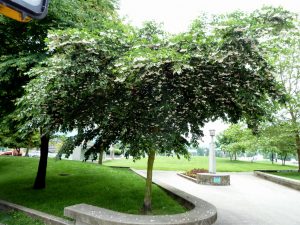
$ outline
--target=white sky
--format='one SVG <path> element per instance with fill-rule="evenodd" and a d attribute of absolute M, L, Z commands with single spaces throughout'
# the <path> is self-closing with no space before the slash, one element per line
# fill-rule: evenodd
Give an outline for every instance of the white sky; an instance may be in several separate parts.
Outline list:
<path fill-rule="evenodd" d="M 239 9 L 240 10 L 249 12 L 260 8 L 265 5 L 277 6 L 281 6 L 288 10 L 300 14 L 300 0 L 120 0 L 120 8 L 119 13 L 122 17 L 126 17 L 126 21 L 138 27 L 142 25 L 144 21 L 148 21 L 153 20 L 160 23 L 161 21 L 164 25 L 164 27 L 168 32 L 175 33 L 182 32 L 187 30 L 192 21 L 204 12 L 211 14 L 215 14 L 228 13 Z M 205 137 L 203 139 L 206 145 L 210 142 L 209 129 L 215 129 L 217 134 L 224 130 L 229 126 L 217 120 L 216 122 L 207 124 L 204 128 Z"/>
<path fill-rule="evenodd" d="M 282 6 L 286 9 L 300 14 L 300 0 L 120 0 L 120 7 L 119 14 L 122 16 L 127 16 L 127 21 L 136 26 L 140 26 L 145 21 L 153 20 L 159 22 L 163 22 L 166 30 L 173 33 L 176 33 L 184 31 L 188 28 L 189 24 L 203 12 L 214 14 L 225 13 L 231 12 L 239 9 L 243 11 L 252 11 L 260 8 L 264 5 Z"/>

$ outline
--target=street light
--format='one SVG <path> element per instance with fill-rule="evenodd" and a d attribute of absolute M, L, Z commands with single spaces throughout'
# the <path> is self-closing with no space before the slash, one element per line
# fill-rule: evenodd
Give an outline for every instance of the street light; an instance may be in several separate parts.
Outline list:
<path fill-rule="evenodd" d="M 0 14 L 2 14 L 15 20 L 17 20 L 21 22 L 27 22 L 31 20 L 32 19 L 41 19 L 43 18 L 47 15 L 49 2 L 51 0 L 0 0 Z"/>
<path fill-rule="evenodd" d="M 209 130 L 211 138 L 212 136 L 212 139 L 215 135 L 215 130 Z"/>
<path fill-rule="evenodd" d="M 209 130 L 210 136 L 211 136 L 211 140 L 209 154 L 209 173 L 215 174 L 216 172 L 216 164 L 215 147 L 214 142 L 215 130 L 211 129 L 213 130 Z"/>

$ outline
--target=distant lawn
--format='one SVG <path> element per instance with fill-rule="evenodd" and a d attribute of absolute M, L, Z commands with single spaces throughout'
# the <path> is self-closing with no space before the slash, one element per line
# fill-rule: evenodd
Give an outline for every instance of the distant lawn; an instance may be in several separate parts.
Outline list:
<path fill-rule="evenodd" d="M 250 163 L 252 162 L 238 161 L 231 161 L 226 158 L 217 158 L 217 172 L 244 172 L 256 170 L 275 170 L 296 169 L 296 166 L 284 166 L 276 164 L 271 165 L 271 162 L 256 162 Z M 185 171 L 190 170 L 196 168 L 203 168 L 208 169 L 208 157 L 202 157 L 196 156 L 198 157 L 192 157 L 190 161 L 186 159 L 182 158 L 180 160 L 175 157 L 156 157 L 154 164 L 154 170 L 166 170 Z M 115 159 L 117 160 L 109 161 L 103 163 L 108 166 L 128 166 L 137 169 L 146 169 L 147 159 L 136 160 L 134 163 L 132 159 Z"/>
<path fill-rule="evenodd" d="M 280 176 L 292 179 L 299 180 L 300 180 L 300 173 L 298 172 L 276 172 L 271 174 L 275 175 Z"/>
<path fill-rule="evenodd" d="M 85 203 L 117 211 L 135 214 L 139 213 L 143 201 L 145 185 L 145 180 L 127 169 L 119 169 L 100 166 L 96 164 L 65 160 L 57 161 L 50 159 L 48 163 L 47 186 L 45 190 L 33 190 L 32 187 L 36 173 L 39 159 L 35 158 L 13 157 L 0 157 L 0 199 L 5 200 L 54 215 L 63 216 L 63 211 L 64 207 L 81 203 Z M 153 190 L 153 214 L 171 214 L 185 212 L 184 208 L 171 198 L 161 189 L 154 185 Z M 66 174 L 69 176 L 61 176 L 61 174 Z"/>
<path fill-rule="evenodd" d="M 44 225 L 46 224 L 37 219 L 34 219 L 28 216 L 21 212 L 13 211 L 0 211 L 0 223 L 2 223 L 6 225 Z"/>

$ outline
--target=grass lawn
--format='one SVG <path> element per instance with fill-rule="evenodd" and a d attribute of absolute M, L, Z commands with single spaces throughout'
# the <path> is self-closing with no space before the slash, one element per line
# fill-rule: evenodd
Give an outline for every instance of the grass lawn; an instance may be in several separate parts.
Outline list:
<path fill-rule="evenodd" d="M 35 219 L 32 218 L 28 216 L 23 213 L 15 211 L 0 211 L 0 223 L 2 223 L 6 225 L 45 225 L 42 221 Z"/>
<path fill-rule="evenodd" d="M 243 172 L 257 170 L 277 170 L 296 169 L 296 166 L 284 166 L 276 164 L 271 165 L 271 162 L 256 162 L 250 163 L 252 162 L 238 161 L 231 161 L 225 158 L 217 158 L 217 172 Z M 175 157 L 156 157 L 154 164 L 154 170 L 164 170 L 187 171 L 196 168 L 201 168 L 208 169 L 208 157 L 204 157 L 196 156 L 197 157 L 192 157 L 190 161 L 186 159 L 182 158 L 180 160 Z M 132 159 L 117 159 L 119 160 L 108 161 L 103 164 L 110 166 L 128 166 L 137 169 L 146 169 L 147 159 L 143 159 L 135 161 L 134 163 Z"/>
<path fill-rule="evenodd" d="M 63 216 L 63 211 L 64 207 L 80 203 L 85 203 L 117 211 L 138 214 L 142 205 L 144 195 L 145 183 L 144 179 L 127 169 L 119 169 L 102 166 L 96 164 L 65 160 L 59 161 L 52 159 L 48 160 L 47 187 L 43 190 L 33 190 L 32 188 L 38 165 L 38 158 L 13 157 L 0 157 L 0 169 L 1 173 L 0 180 L 0 199 L 6 200 L 11 202 L 58 216 Z M 171 214 L 185 212 L 184 208 L 171 198 L 161 189 L 154 185 L 153 188 L 153 214 Z M 62 176 L 59 174 L 70 174 L 67 176 Z"/>
<path fill-rule="evenodd" d="M 299 180 L 300 180 L 300 173 L 298 172 L 277 172 L 273 173 L 270 173 L 277 176 L 280 176 L 292 179 Z"/>

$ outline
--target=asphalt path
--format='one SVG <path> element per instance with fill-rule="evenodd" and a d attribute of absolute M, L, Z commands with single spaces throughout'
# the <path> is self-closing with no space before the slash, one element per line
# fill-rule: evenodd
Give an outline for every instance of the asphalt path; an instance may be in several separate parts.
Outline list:
<path fill-rule="evenodd" d="M 169 171 L 154 171 L 153 177 L 165 183 L 211 203 L 217 208 L 218 218 L 215 225 L 300 225 L 300 191 L 295 190 L 257 177 L 252 173 L 230 173 L 231 179 L 231 186 L 216 186 L 200 185 L 181 177 L 177 175 L 177 172 Z"/>

